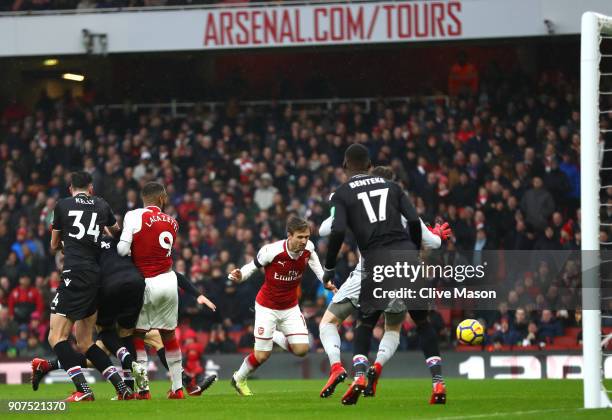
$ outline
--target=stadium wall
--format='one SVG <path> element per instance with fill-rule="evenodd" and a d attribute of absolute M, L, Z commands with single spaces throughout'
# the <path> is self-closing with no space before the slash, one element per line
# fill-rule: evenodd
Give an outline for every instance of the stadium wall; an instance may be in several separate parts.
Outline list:
<path fill-rule="evenodd" d="M 513 353 L 505 352 L 488 353 L 484 352 L 451 352 L 443 354 L 444 374 L 448 378 L 489 379 L 581 379 L 582 359 L 581 352 L 555 351 Z M 286 353 L 274 353 L 269 362 L 258 369 L 254 378 L 267 379 L 327 379 L 329 367 L 328 358 L 322 354 L 310 354 L 302 360 Z M 420 352 L 402 352 L 396 354 L 385 366 L 384 377 L 393 378 L 429 378 L 430 374 Z M 207 355 L 206 368 L 207 374 L 217 373 L 221 379 L 228 379 L 244 359 L 244 355 L 233 354 L 229 355 Z M 0 363 L 0 384 L 12 384 L 29 383 L 30 361 L 16 361 Z M 164 379 L 165 371 L 161 365 L 150 362 L 150 379 Z M 69 382 L 64 371 L 57 371 L 46 378 L 47 383 L 58 382 Z M 612 379 L 612 356 L 608 356 L 604 361 L 605 378 Z M 97 371 L 89 369 L 88 379 L 102 380 Z M 343 361 L 344 366 L 350 366 L 350 355 L 345 355 Z"/>
<path fill-rule="evenodd" d="M 179 10 L 60 14 L 54 15 L 3 15 L 0 19 L 0 56 L 24 56 L 78 54 L 87 53 L 88 49 L 83 41 L 83 32 L 106 35 L 104 45 L 91 44 L 88 52 L 119 53 L 222 49 L 262 48 L 459 40 L 578 34 L 580 30 L 580 16 L 584 11 L 593 10 L 606 14 L 612 14 L 612 2 L 605 0 L 472 0 L 450 0 L 446 1 L 428 1 L 370 2 L 279 6 L 279 5 Z"/>

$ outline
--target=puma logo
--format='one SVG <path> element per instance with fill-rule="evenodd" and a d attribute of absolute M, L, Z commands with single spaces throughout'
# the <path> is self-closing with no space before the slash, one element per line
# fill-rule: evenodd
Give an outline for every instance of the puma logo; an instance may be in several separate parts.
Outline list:
<path fill-rule="evenodd" d="M 110 249 L 111 246 L 110 242 L 106 242 L 102 241 L 101 244 L 101 248 L 104 249 Z"/>
<path fill-rule="evenodd" d="M 67 287 L 68 287 L 71 281 L 69 278 L 66 278 L 65 277 L 64 282 L 66 286 Z"/>
<path fill-rule="evenodd" d="M 279 264 L 284 267 L 285 265 L 285 261 L 278 261 L 278 265 Z"/>

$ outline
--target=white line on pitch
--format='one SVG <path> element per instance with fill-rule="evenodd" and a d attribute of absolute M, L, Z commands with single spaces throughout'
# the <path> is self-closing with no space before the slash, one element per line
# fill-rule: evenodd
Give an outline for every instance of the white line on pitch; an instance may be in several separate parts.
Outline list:
<path fill-rule="evenodd" d="M 567 408 L 563 409 L 556 409 L 534 410 L 526 411 L 504 412 L 499 412 L 483 414 L 474 415 L 458 416 L 440 417 L 436 417 L 435 420 L 456 420 L 473 419 L 494 417 L 511 416 L 517 416 L 534 414 L 547 413 L 566 411 L 578 411 L 580 408 L 571 409 L 573 408 Z"/>

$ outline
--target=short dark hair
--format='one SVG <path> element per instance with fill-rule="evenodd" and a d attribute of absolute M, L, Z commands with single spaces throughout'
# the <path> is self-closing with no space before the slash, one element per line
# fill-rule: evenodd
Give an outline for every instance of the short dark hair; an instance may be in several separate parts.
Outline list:
<path fill-rule="evenodd" d="M 347 148 L 345 152 L 345 160 L 347 165 L 352 169 L 361 170 L 365 170 L 369 168 L 370 164 L 370 159 L 368 149 L 364 146 L 362 144 L 354 143 Z"/>
<path fill-rule="evenodd" d="M 156 198 L 162 196 L 166 194 L 166 190 L 163 184 L 156 182 L 149 182 L 145 184 L 141 192 L 142 198 Z"/>
<path fill-rule="evenodd" d="M 87 188 L 93 182 L 92 177 L 90 174 L 84 171 L 71 172 L 71 187 L 74 189 L 80 189 Z"/>
<path fill-rule="evenodd" d="M 306 220 L 296 216 L 291 216 L 288 220 L 287 222 L 286 229 L 289 234 L 293 234 L 294 232 L 309 229 L 309 225 L 307 221 Z"/>
<path fill-rule="evenodd" d="M 378 176 L 386 179 L 387 180 L 393 180 L 395 174 L 394 173 L 391 167 L 387 166 L 376 166 L 376 167 L 372 169 L 372 175 Z"/>

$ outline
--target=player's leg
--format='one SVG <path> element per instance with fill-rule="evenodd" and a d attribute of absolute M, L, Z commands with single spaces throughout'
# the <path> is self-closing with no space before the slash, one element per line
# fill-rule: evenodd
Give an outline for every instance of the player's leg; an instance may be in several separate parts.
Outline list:
<path fill-rule="evenodd" d="M 345 380 L 347 376 L 347 372 L 342 365 L 340 348 L 341 344 L 341 338 L 338 331 L 340 325 L 355 309 L 350 301 L 346 300 L 336 304 L 333 300 L 322 317 L 319 327 L 319 333 L 321 342 L 330 362 L 330 375 L 327 382 L 320 393 L 320 397 L 327 398 L 333 394 L 337 385 Z"/>
<path fill-rule="evenodd" d="M 445 404 L 446 400 L 446 390 L 442 374 L 442 360 L 440 355 L 438 337 L 428 318 L 428 312 L 425 310 L 410 310 L 409 312 L 412 319 L 416 325 L 416 330 L 419 337 L 419 341 L 425 358 L 425 361 L 430 371 L 432 378 L 432 383 L 433 389 L 430 404 Z"/>
<path fill-rule="evenodd" d="M 45 361 L 46 363 L 41 363 L 42 359 L 34 359 L 32 364 L 33 370 L 33 386 L 36 390 L 41 379 L 47 372 L 56 368 L 64 368 L 73 382 L 77 390 L 69 399 L 75 401 L 85 401 L 94 399 L 93 393 L 88 385 L 82 370 L 86 362 L 84 355 L 80 354 L 74 350 L 68 340 L 70 334 L 74 323 L 65 316 L 58 313 L 52 313 L 50 320 L 50 329 L 48 339 L 50 345 L 57 356 L 57 362 Z M 52 310 L 62 309 L 56 302 L 57 308 L 52 308 Z M 60 296 L 59 290 L 54 301 Z"/>
<path fill-rule="evenodd" d="M 148 359 L 145 344 L 145 337 L 147 333 L 152 328 L 151 320 L 154 309 L 152 306 L 151 298 L 150 283 L 152 279 L 145 279 L 145 286 L 143 304 L 137 319 L 136 326 L 132 335 L 132 341 L 137 360 L 132 364 L 132 372 L 138 392 L 138 399 L 150 399 L 149 382 L 147 373 L 148 363 Z"/>
<path fill-rule="evenodd" d="M 179 344 L 175 334 L 175 330 L 160 329 L 160 334 L 165 350 L 165 354 L 171 379 L 171 391 L 169 394 L 169 398 L 175 399 L 176 398 L 180 399 L 183 398 L 182 390 L 183 386 L 182 377 L 182 356 Z"/>
<path fill-rule="evenodd" d="M 175 330 L 178 322 L 178 294 L 176 274 L 172 271 L 160 275 L 155 278 L 148 284 L 150 293 L 151 303 L 155 310 L 151 315 L 151 328 L 155 328 L 159 330 L 165 351 L 165 355 L 171 379 L 171 388 L 168 393 L 168 398 L 173 399 L 184 399 L 182 379 L 182 356 L 179 344 L 175 334 Z"/>
<path fill-rule="evenodd" d="M 106 279 L 99 295 L 99 306 L 97 324 L 98 336 L 110 353 L 114 354 L 120 362 L 122 367 L 124 380 L 130 389 L 134 390 L 134 380 L 132 374 L 132 366 L 136 356 L 132 335 L 142 307 L 145 285 L 141 275 L 124 275 L 124 273 L 119 273 Z M 122 333 L 124 338 L 120 337 L 117 326 Z"/>
<path fill-rule="evenodd" d="M 250 396 L 252 393 L 247 384 L 247 378 L 253 372 L 263 363 L 269 358 L 273 347 L 273 335 L 276 330 L 277 320 L 277 311 L 262 306 L 256 303 L 255 306 L 255 313 L 254 334 L 255 340 L 254 351 L 246 357 L 238 370 L 232 376 L 231 384 L 241 396 Z"/>
<path fill-rule="evenodd" d="M 115 355 L 121 364 L 123 372 L 124 381 L 133 391 L 134 387 L 134 381 L 132 377 L 132 365 L 134 361 L 133 357 L 129 350 L 124 346 L 122 341 L 118 334 L 117 329 L 113 326 L 104 326 L 104 327 L 97 325 L 98 333 L 98 340 L 101 341 L 105 349 L 107 349 L 109 353 Z"/>
<path fill-rule="evenodd" d="M 368 313 L 363 313 L 361 308 L 358 313 L 357 325 L 355 329 L 354 349 L 353 362 L 354 380 L 347 391 L 342 398 L 342 403 L 346 405 L 356 404 L 359 397 L 366 387 L 366 373 L 369 366 L 368 356 L 371 342 L 373 329 L 380 316 L 381 311 L 376 311 Z"/>
<path fill-rule="evenodd" d="M 92 338 L 97 316 L 95 312 L 93 314 L 76 322 L 75 327 L 75 335 L 78 347 L 92 363 L 102 374 L 105 379 L 112 383 L 116 390 L 119 399 L 133 399 L 133 392 L 127 386 L 116 367 L 112 363 L 108 355 L 99 347 L 95 343 Z"/>
<path fill-rule="evenodd" d="M 375 396 L 378 381 L 384 365 L 395 353 L 399 345 L 401 325 L 405 316 L 405 311 L 398 313 L 385 313 L 385 331 L 379 345 L 375 363 L 369 367 L 367 373 L 368 383 L 364 392 L 364 397 L 370 397 Z"/>
<path fill-rule="evenodd" d="M 65 268 L 61 275 L 63 279 L 51 304 L 51 318 L 50 323 L 49 342 L 58 357 L 59 363 L 67 372 L 75 384 L 77 391 L 66 401 L 85 401 L 94 399 L 93 394 L 86 381 L 81 369 L 87 364 L 83 355 L 74 351 L 68 340 L 74 323 L 95 313 L 96 309 L 99 280 L 99 273 L 94 271 L 69 269 Z"/>
<path fill-rule="evenodd" d="M 309 333 L 307 328 L 305 319 L 298 305 L 294 307 L 286 310 L 278 311 L 279 320 L 277 326 L 277 332 L 281 332 L 287 338 L 289 351 L 299 357 L 303 357 L 309 352 Z"/>

